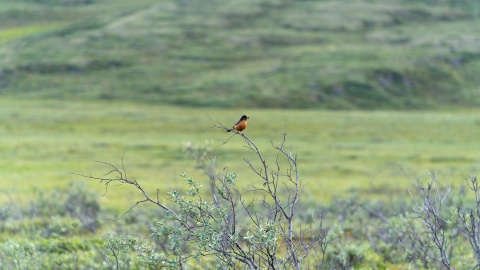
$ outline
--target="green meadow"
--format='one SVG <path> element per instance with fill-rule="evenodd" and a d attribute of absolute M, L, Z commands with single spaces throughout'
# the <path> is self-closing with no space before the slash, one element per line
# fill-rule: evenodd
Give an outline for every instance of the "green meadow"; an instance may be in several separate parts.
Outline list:
<path fill-rule="evenodd" d="M 187 108 L 161 105 L 148 105 L 125 102 L 74 102 L 37 100 L 33 101 L 5 99 L 0 102 L 1 127 L 0 146 L 2 156 L 0 166 L 2 173 L 1 184 L 3 191 L 25 201 L 37 189 L 50 190 L 67 187 L 70 181 L 88 181 L 70 173 L 99 175 L 108 172 L 109 168 L 95 161 L 104 161 L 120 166 L 122 154 L 128 174 L 154 192 L 158 188 L 164 195 L 173 188 L 184 188 L 184 182 L 179 175 L 184 172 L 205 183 L 206 178 L 182 152 L 183 142 L 198 144 L 213 141 L 211 158 L 216 157 L 218 171 L 227 166 L 231 170 L 241 174 L 240 183 L 245 188 L 260 181 L 248 168 L 243 158 L 256 158 L 244 146 L 243 140 L 237 136 L 223 144 L 231 135 L 213 127 L 209 117 L 229 127 L 244 113 L 251 117 L 246 133 L 271 160 L 274 156 L 270 141 L 279 142 L 282 136 L 277 132 L 287 130 L 287 142 L 298 152 L 302 178 L 307 188 L 306 195 L 328 203 L 335 197 L 356 195 L 385 199 L 396 197 L 406 198 L 415 180 L 429 178 L 427 170 L 438 175 L 441 180 L 453 185 L 462 185 L 464 178 L 478 171 L 478 151 L 480 147 L 477 135 L 480 129 L 480 116 L 477 110 L 432 111 L 320 111 L 308 110 Z M 130 188 L 119 186 L 100 199 L 105 206 L 123 210 L 140 195 Z M 102 185 L 90 180 L 89 186 L 101 195 L 104 190 Z"/>
<path fill-rule="evenodd" d="M 439 109 L 452 106 L 473 108 L 479 104 L 479 78 L 480 58 L 478 46 L 480 3 L 473 1 L 442 0 L 438 1 L 421 0 L 360 1 L 354 0 L 328 1 L 254 0 L 242 1 L 172 1 L 144 0 L 140 1 L 88 0 L 0 0 L 0 63 L 1 95 L 31 99 L 38 98 L 73 100 L 115 100 L 194 107 L 328 109 Z"/>
<path fill-rule="evenodd" d="M 336 238 L 325 258 L 338 269 L 438 269 L 438 265 L 406 256 L 398 241 L 408 239 L 406 224 L 413 207 L 409 191 L 415 189 L 414 182 L 424 183 L 435 173 L 441 187 L 453 187 L 452 198 L 448 197 L 444 211 L 452 216 L 454 204 L 467 208 L 475 204 L 464 180 L 478 172 L 480 165 L 480 75 L 480 1 L 436 0 L 318 0 L 314 1 L 272 0 L 0 0 L 0 269 L 76 269 L 113 269 L 105 241 L 120 239 L 107 233 L 114 232 L 120 236 L 133 235 L 146 242 L 153 225 L 166 214 L 143 204 L 120 220 L 112 222 L 142 198 L 142 193 L 127 185 L 111 185 L 105 195 L 105 185 L 78 174 L 101 177 L 112 169 L 105 162 L 121 167 L 122 161 L 129 178 L 138 181 L 151 196 L 158 190 L 161 202 L 166 202 L 171 190 L 185 191 L 190 187 L 180 175 L 186 173 L 208 189 L 208 177 L 184 151 L 184 144 L 210 148 L 209 159 L 215 162 L 217 171 L 239 173 L 238 187 L 243 193 L 253 186 L 262 186 L 262 180 L 251 171 L 244 159 L 250 159 L 256 167 L 261 165 L 241 138 L 212 127 L 211 119 L 229 127 L 245 114 L 250 117 L 245 133 L 271 162 L 277 156 L 271 144 L 281 142 L 283 130 L 287 132 L 287 144 L 298 152 L 299 172 L 304 185 L 304 192 L 298 206 L 298 222 L 312 224 L 320 219 L 312 213 L 324 213 L 326 228 Z M 454 264 L 461 270 L 473 260 L 466 238 L 450 245 Z M 125 254 L 125 269 L 144 269 L 132 250 Z M 457 228 L 450 223 L 448 237 L 460 237 Z M 164 243 L 156 241 L 154 250 L 158 253 Z M 213 267 L 208 258 L 202 268 Z M 200 266 L 191 261 L 190 270 Z M 248 200 L 257 194 L 245 193 Z"/>

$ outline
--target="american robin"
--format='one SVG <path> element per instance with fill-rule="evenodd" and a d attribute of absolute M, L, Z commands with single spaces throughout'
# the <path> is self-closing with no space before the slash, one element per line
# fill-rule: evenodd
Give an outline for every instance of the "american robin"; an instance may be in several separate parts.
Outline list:
<path fill-rule="evenodd" d="M 247 125 L 247 119 L 249 119 L 249 117 L 245 115 L 243 115 L 240 119 L 240 120 L 236 122 L 234 126 L 230 129 L 229 129 L 225 132 L 230 132 L 235 129 L 237 131 L 242 131 L 246 129 Z"/>

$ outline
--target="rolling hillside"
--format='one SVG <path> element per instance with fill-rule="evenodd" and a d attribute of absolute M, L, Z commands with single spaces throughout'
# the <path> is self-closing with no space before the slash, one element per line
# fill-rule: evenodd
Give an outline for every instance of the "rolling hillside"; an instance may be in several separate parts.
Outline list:
<path fill-rule="evenodd" d="M 342 0 L 336 1 L 250 0 L 246 1 L 188 0 L 166 1 L 82 0 L 0 0 L 0 95 L 25 98 L 107 100 L 126 100 L 192 106 L 349 109 L 415 109 L 479 105 L 480 75 L 480 1 L 411 1 L 407 0 L 375 1 Z"/>

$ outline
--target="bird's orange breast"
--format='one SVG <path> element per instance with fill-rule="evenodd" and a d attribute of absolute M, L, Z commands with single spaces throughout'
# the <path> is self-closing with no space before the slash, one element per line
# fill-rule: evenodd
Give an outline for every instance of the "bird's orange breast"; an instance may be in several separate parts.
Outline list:
<path fill-rule="evenodd" d="M 244 120 L 242 121 L 238 124 L 235 126 L 235 130 L 240 131 L 244 131 L 242 130 L 246 129 L 247 125 L 247 121 Z"/>

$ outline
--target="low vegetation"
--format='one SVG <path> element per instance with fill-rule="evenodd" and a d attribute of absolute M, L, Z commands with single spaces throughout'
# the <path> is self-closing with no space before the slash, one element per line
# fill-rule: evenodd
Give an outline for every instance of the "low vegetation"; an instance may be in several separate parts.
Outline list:
<path fill-rule="evenodd" d="M 2 205 L 0 234 L 5 240 L 0 246 L 0 266 L 10 269 L 185 269 L 218 268 L 259 269 L 265 267 L 272 269 L 335 269 L 368 268 L 381 269 L 400 268 L 445 269 L 468 268 L 475 269 L 480 263 L 480 252 L 476 243 L 479 236 L 476 227 L 480 217 L 478 213 L 478 179 L 474 176 L 468 178 L 464 189 L 452 190 L 438 183 L 436 175 L 432 173 L 430 181 L 410 185 L 409 192 L 412 198 L 398 198 L 392 202 L 348 196 L 326 205 L 306 193 L 297 152 L 286 144 L 285 138 L 272 146 L 279 154 L 276 159 L 270 161 L 264 158 L 261 150 L 244 134 L 236 134 L 244 139 L 246 147 L 252 151 L 256 159 L 245 158 L 244 163 L 257 174 L 257 182 L 245 189 L 237 186 L 243 177 L 226 167 L 218 168 L 211 146 L 185 144 L 184 153 L 204 174 L 206 186 L 183 174 L 185 188 L 173 189 L 167 194 L 144 189 L 143 181 L 130 178 L 131 173 L 122 159 L 115 164 L 101 161 L 106 173 L 99 176 L 75 174 L 105 185 L 105 196 L 116 196 L 109 187 L 118 184 L 140 195 L 140 199 L 119 213 L 102 207 L 97 195 L 85 187 L 85 182 L 74 182 L 64 189 L 59 189 L 47 194 L 40 192 L 34 195 L 27 205 L 21 205 L 12 198 Z M 145 203 L 157 206 L 153 208 L 145 207 Z"/>
<path fill-rule="evenodd" d="M 259 268 L 292 269 L 480 269 L 478 181 L 474 173 L 478 168 L 478 123 L 480 50 L 478 36 L 479 1 L 431 0 L 314 1 L 268 0 L 225 1 L 207 0 L 0 0 L 0 256 L 0 269 L 163 269 Z M 243 114 L 251 116 L 245 135 L 223 132 L 221 124 L 229 126 Z"/>
<path fill-rule="evenodd" d="M 190 106 L 286 108 L 381 109 L 436 108 L 448 106 L 474 106 L 479 104 L 477 71 L 480 66 L 477 19 L 480 12 L 480 3 L 476 1 L 411 1 L 407 0 L 369 1 L 346 0 L 336 1 L 251 0 L 247 1 L 168 1 L 148 0 L 136 1 L 90 0 L 26 1 L 2 0 L 0 10 L 0 87 L 2 95 L 30 98 L 125 100 Z"/>
<path fill-rule="evenodd" d="M 0 139 L 0 168 L 2 172 L 0 183 L 4 192 L 14 193 L 18 200 L 25 200 L 38 189 L 49 190 L 67 187 L 69 181 L 78 180 L 70 172 L 87 172 L 98 175 L 103 172 L 103 167 L 91 161 L 100 160 L 113 162 L 125 152 L 125 162 L 132 172 L 132 177 L 139 179 L 150 189 L 160 188 L 164 194 L 172 189 L 186 186 L 179 176 L 191 166 L 191 162 L 181 154 L 183 147 L 182 142 L 189 142 L 194 145 L 203 144 L 208 140 L 218 159 L 218 166 L 228 166 L 232 171 L 241 172 L 243 179 L 238 185 L 250 185 L 254 176 L 240 160 L 244 156 L 251 157 L 238 141 L 220 146 L 222 140 L 227 138 L 227 133 L 212 129 L 208 115 L 225 124 L 232 124 L 245 112 L 250 118 L 246 134 L 257 142 L 258 146 L 264 149 L 267 158 L 275 158 L 268 145 L 278 132 L 287 127 L 291 144 L 299 151 L 303 178 L 308 187 L 306 192 L 326 203 L 343 193 L 390 200 L 394 196 L 408 197 L 406 190 L 414 180 L 426 178 L 426 171 L 437 172 L 439 179 L 457 187 L 461 185 L 463 177 L 476 170 L 478 141 L 476 136 L 479 119 L 477 111 L 410 112 L 362 111 L 247 110 L 201 109 L 150 105 L 122 102 L 75 102 L 2 99 L 0 103 L 0 133 L 4 134 Z M 120 187 L 113 187 L 119 198 L 100 197 L 101 201 L 105 206 L 123 209 L 129 205 L 131 193 Z M 187 173 L 199 181 L 204 177 L 200 170 Z"/>

